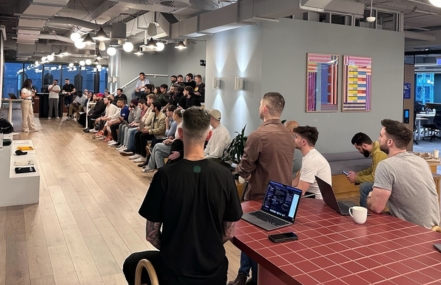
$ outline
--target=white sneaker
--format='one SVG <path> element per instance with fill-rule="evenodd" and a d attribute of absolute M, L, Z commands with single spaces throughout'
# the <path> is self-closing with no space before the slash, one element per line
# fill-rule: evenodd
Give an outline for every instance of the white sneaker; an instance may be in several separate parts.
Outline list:
<path fill-rule="evenodd" d="M 141 157 L 138 158 L 133 161 L 136 163 L 145 162 L 146 158 L 141 156 Z"/>
<path fill-rule="evenodd" d="M 48 120 L 52 119 L 50 118 L 52 117 L 48 117 Z"/>
<path fill-rule="evenodd" d="M 118 143 L 114 141 L 114 142 L 107 144 L 110 146 L 116 146 Z"/>
<path fill-rule="evenodd" d="M 121 153 L 126 152 L 124 151 L 128 148 L 123 148 L 116 150 Z"/>
<path fill-rule="evenodd" d="M 131 160 L 134 160 L 139 158 L 142 156 L 139 154 L 135 154 L 131 156 L 129 156 L 130 161 Z"/>
<path fill-rule="evenodd" d="M 56 117 L 56 119 L 60 119 L 60 117 Z"/>
<path fill-rule="evenodd" d="M 109 143 L 107 144 L 110 144 L 116 141 L 112 140 L 111 140 L 107 142 Z"/>
<path fill-rule="evenodd" d="M 119 146 L 121 147 L 116 148 L 117 151 L 126 149 L 127 148 L 123 145 Z"/>
<path fill-rule="evenodd" d="M 140 171 L 143 173 L 154 172 L 154 170 L 149 168 L 147 165 L 146 167 L 145 167 Z"/>
<path fill-rule="evenodd" d="M 96 133 L 99 132 L 95 129 L 92 129 L 91 128 L 90 133 Z"/>

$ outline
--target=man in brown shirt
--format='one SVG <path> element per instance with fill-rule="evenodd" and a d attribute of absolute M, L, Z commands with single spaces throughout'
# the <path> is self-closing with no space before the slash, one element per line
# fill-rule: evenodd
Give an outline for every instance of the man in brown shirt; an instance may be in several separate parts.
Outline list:
<path fill-rule="evenodd" d="M 292 167 L 295 144 L 292 136 L 290 132 L 279 120 L 285 104 L 284 96 L 276 92 L 269 92 L 264 95 L 260 103 L 259 112 L 260 117 L 264 122 L 260 125 L 258 129 L 249 135 L 247 141 L 241 161 L 236 169 L 241 177 L 249 181 L 248 188 L 244 198 L 247 200 L 255 200 L 262 199 L 265 194 L 268 181 L 271 180 L 287 185 L 291 185 L 292 179 Z M 234 281 L 229 281 L 227 285 L 257 284 L 257 263 L 242 252 L 240 260 L 240 266 L 237 277 Z M 246 282 L 250 269 L 252 269 L 252 278 Z"/>
<path fill-rule="evenodd" d="M 269 179 L 287 185 L 291 185 L 291 176 L 292 164 L 295 146 L 292 136 L 287 128 L 281 123 L 280 118 L 282 112 L 284 108 L 285 100 L 281 94 L 274 92 L 270 92 L 265 94 L 260 103 L 259 111 L 260 117 L 264 122 L 260 125 L 258 129 L 249 135 L 247 141 L 241 161 L 237 167 L 240 176 L 249 181 L 248 189 L 245 195 L 245 200 L 254 200 L 263 199 Z"/>

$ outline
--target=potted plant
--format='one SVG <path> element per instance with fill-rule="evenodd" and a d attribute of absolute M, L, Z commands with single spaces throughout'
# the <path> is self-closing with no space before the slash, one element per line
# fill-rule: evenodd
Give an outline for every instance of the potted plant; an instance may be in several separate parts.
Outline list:
<path fill-rule="evenodd" d="M 243 154 L 247 139 L 247 136 L 244 135 L 246 125 L 245 125 L 240 133 L 236 131 L 235 133 L 237 134 L 226 148 L 221 159 L 222 161 L 231 165 L 233 163 L 238 164 L 240 161 Z"/>

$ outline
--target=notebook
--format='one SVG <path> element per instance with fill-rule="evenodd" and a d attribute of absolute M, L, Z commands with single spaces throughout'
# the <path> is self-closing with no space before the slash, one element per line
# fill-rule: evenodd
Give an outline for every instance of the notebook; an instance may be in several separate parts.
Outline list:
<path fill-rule="evenodd" d="M 349 208 L 354 206 L 358 206 L 354 202 L 348 201 L 337 201 L 333 190 L 331 186 L 327 183 L 321 179 L 319 177 L 315 176 L 317 182 L 324 201 L 325 203 L 335 211 L 340 214 L 344 216 L 348 216 L 349 214 Z"/>
<path fill-rule="evenodd" d="M 243 214 L 242 219 L 268 231 L 288 226 L 293 224 L 296 216 L 302 193 L 301 190 L 276 182 L 270 180 L 268 184 L 265 196 L 261 208 L 261 210 Z"/>

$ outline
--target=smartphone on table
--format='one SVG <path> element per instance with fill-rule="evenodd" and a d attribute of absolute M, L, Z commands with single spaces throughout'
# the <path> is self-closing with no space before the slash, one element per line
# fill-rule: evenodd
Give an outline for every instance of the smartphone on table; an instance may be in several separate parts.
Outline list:
<path fill-rule="evenodd" d="M 270 235 L 269 234 L 268 239 L 274 243 L 286 242 L 287 241 L 298 240 L 298 236 L 294 233 L 292 232 L 288 232 L 286 233 Z"/>

